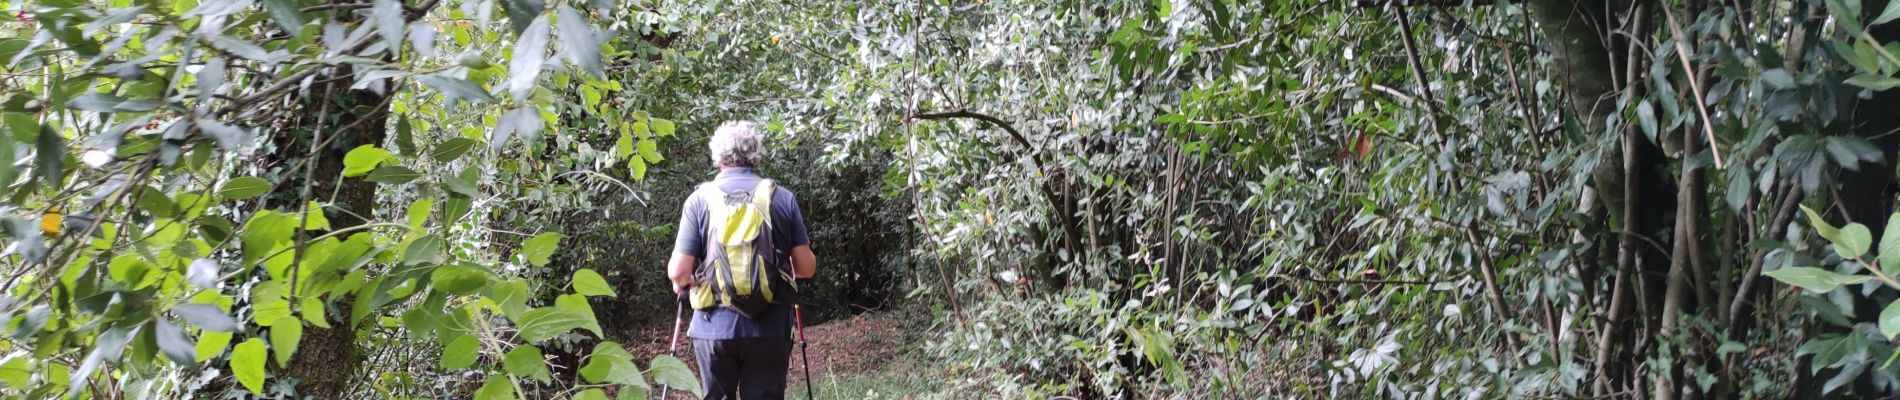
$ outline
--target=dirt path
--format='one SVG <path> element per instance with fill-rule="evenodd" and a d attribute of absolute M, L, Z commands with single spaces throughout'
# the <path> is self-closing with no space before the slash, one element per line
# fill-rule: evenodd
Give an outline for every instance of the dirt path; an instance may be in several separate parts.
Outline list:
<path fill-rule="evenodd" d="M 822 382 L 826 376 L 854 374 L 882 370 L 906 348 L 906 334 L 896 313 L 867 314 L 807 327 L 808 349 L 810 356 L 811 377 Z M 655 356 L 667 353 L 669 333 L 665 330 L 671 326 L 642 332 L 633 336 L 649 340 L 624 342 L 642 365 Z M 798 348 L 794 347 L 787 390 L 803 397 L 805 371 L 803 359 Z M 681 337 L 682 342 L 676 356 L 697 372 L 697 364 L 692 358 L 691 342 Z M 674 394 L 671 399 L 689 399 L 690 395 Z"/>

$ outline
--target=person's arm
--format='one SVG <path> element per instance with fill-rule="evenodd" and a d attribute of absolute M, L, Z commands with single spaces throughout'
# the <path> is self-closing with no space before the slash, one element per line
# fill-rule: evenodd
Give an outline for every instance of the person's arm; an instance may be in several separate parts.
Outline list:
<path fill-rule="evenodd" d="M 792 249 L 791 256 L 795 277 L 799 279 L 809 279 L 816 275 L 816 264 L 815 255 L 811 250 L 809 245 L 801 245 Z"/>
<path fill-rule="evenodd" d="M 683 294 L 688 290 L 693 282 L 693 277 L 692 275 L 694 267 L 697 263 L 697 257 L 691 255 L 675 252 L 667 265 L 667 275 L 672 284 L 675 294 Z"/>
<path fill-rule="evenodd" d="M 789 254 L 795 279 L 809 279 L 816 275 L 816 259 L 811 247 L 805 221 L 794 193 L 782 187 L 776 194 L 773 221 L 782 221 L 774 233 L 785 240 L 780 246 L 790 246 Z"/>
<path fill-rule="evenodd" d="M 666 274 L 676 294 L 683 294 L 693 284 L 693 273 L 700 254 L 704 253 L 705 239 L 705 206 L 696 195 L 689 195 L 682 208 L 673 254 L 667 264 Z"/>

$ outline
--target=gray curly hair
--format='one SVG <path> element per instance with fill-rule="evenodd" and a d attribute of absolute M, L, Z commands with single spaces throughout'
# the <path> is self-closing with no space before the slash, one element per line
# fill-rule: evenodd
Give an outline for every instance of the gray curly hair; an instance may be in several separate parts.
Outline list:
<path fill-rule="evenodd" d="M 753 167 L 761 160 L 763 147 L 763 134 L 758 124 L 750 121 L 728 121 L 718 127 L 708 142 L 709 155 L 714 166 L 718 168 L 735 167 Z"/>

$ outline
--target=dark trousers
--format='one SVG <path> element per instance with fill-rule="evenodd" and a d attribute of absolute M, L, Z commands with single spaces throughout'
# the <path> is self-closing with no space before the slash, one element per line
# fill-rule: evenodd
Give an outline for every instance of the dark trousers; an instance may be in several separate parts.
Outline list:
<path fill-rule="evenodd" d="M 789 338 L 744 338 L 725 340 L 710 340 L 694 339 L 693 345 L 706 400 L 776 400 L 785 398 L 785 389 L 793 340 Z"/>

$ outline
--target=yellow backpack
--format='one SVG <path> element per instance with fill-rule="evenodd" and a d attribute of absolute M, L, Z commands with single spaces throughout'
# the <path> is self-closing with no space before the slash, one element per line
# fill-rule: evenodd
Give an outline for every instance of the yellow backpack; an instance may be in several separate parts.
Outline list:
<path fill-rule="evenodd" d="M 789 268 L 777 268 L 767 259 L 777 254 L 771 231 L 771 202 L 776 189 L 772 180 L 762 178 L 753 191 L 732 191 L 717 195 L 716 185 L 707 184 L 715 190 L 707 190 L 706 257 L 695 270 L 695 282 L 691 297 L 692 308 L 703 310 L 719 307 L 729 308 L 750 319 L 771 303 L 790 303 L 795 295 Z"/>

